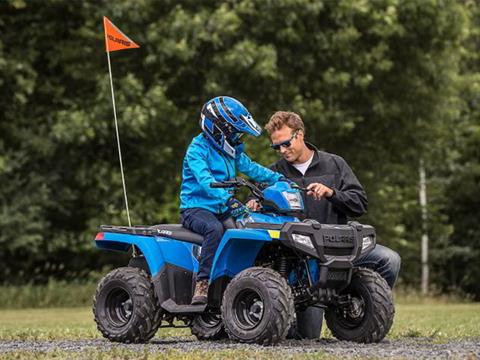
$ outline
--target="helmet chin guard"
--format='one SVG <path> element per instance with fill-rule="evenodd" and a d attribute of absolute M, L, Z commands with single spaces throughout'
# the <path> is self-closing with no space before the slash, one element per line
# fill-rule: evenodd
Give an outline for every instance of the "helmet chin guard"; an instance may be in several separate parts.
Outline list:
<path fill-rule="evenodd" d="M 235 147 L 241 143 L 240 139 L 243 134 L 249 134 L 257 137 L 261 134 L 262 129 L 255 121 L 245 106 L 235 99 L 227 96 L 221 96 L 212 99 L 205 103 L 202 109 L 200 119 L 200 126 L 207 139 L 219 150 L 231 157 L 236 157 L 236 152 Z"/>

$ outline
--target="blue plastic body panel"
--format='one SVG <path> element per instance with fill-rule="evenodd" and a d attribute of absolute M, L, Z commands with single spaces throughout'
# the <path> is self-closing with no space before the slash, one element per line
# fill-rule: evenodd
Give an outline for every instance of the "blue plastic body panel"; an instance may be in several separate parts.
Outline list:
<path fill-rule="evenodd" d="M 96 246 L 101 249 L 124 251 L 128 251 L 131 245 L 137 246 L 145 257 L 150 270 L 151 275 L 154 276 L 164 267 L 166 263 L 172 264 L 193 272 L 198 272 L 198 262 L 192 254 L 192 248 L 194 244 L 161 237 L 153 237 L 127 234 L 111 233 L 105 232 L 103 240 L 95 240 Z"/>
<path fill-rule="evenodd" d="M 260 250 L 266 242 L 271 242 L 272 240 L 267 230 L 259 229 L 232 229 L 226 231 L 218 248 L 213 263 L 210 278 L 212 282 L 219 277 L 225 275 L 230 277 L 234 277 L 238 273 L 247 268 L 252 266 Z"/>
<path fill-rule="evenodd" d="M 278 224 L 282 224 L 288 222 L 296 222 L 300 221 L 295 217 L 289 216 L 284 216 L 273 214 L 266 214 L 253 212 L 249 214 L 249 216 L 253 222 L 267 223 Z"/>
<path fill-rule="evenodd" d="M 289 183 L 281 181 L 276 183 L 275 184 L 264 189 L 263 192 L 264 199 L 269 201 L 275 203 L 278 208 L 283 212 L 292 210 L 304 211 L 304 206 L 303 199 L 298 189 L 292 189 Z M 284 195 L 284 193 L 292 194 L 298 201 L 296 206 L 293 210 L 291 205 L 291 204 Z"/>

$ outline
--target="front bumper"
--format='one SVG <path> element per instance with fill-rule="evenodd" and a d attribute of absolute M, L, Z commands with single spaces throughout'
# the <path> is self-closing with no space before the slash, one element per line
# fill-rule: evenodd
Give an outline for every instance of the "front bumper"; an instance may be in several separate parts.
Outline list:
<path fill-rule="evenodd" d="M 312 266 L 307 269 L 310 274 L 310 287 L 307 291 L 308 296 L 329 303 L 331 295 L 326 289 L 342 289 L 350 283 L 355 260 L 368 253 L 375 247 L 376 243 L 375 229 L 371 226 L 352 221 L 345 225 L 335 225 L 315 223 L 285 223 L 280 231 L 280 240 L 284 245 L 317 260 L 313 262 L 316 268 L 316 275 L 312 274 Z"/>
<path fill-rule="evenodd" d="M 369 225 L 363 225 L 357 222 L 352 221 L 345 225 L 335 225 L 315 223 L 303 223 L 295 222 L 285 223 L 281 229 L 279 240 L 286 246 L 312 256 L 319 260 L 319 265 L 324 266 L 344 268 L 353 266 L 353 262 L 361 256 L 369 252 L 375 247 L 376 241 L 375 229 Z"/>

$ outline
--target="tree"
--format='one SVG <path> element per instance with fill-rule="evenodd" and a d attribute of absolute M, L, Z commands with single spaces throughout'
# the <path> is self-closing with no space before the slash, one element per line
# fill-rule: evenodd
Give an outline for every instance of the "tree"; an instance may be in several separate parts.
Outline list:
<path fill-rule="evenodd" d="M 429 176 L 430 236 L 435 247 L 442 249 L 452 230 L 448 216 L 457 224 L 445 200 L 446 186 L 459 177 L 443 165 L 443 157 L 456 158 L 444 148 L 451 138 L 454 121 L 474 124 L 473 106 L 459 97 L 468 94 L 473 100 L 475 88 L 459 86 L 460 81 L 473 73 L 464 70 L 474 48 L 464 46 L 468 32 L 479 24 L 467 19 L 474 6 L 453 1 L 362 1 L 266 0 L 198 1 L 76 2 L 52 1 L 12 1 L 0 3 L 0 82 L 2 117 L 0 124 L 0 199 L 2 210 L 0 244 L 4 250 L 0 256 L 7 270 L 0 277 L 4 281 L 17 272 L 19 282 L 37 270 L 43 279 L 67 265 L 72 277 L 113 260 L 93 249 L 92 237 L 100 223 L 126 224 L 111 108 L 101 17 L 106 14 L 142 47 L 134 52 L 111 53 L 129 201 L 133 223 L 178 222 L 178 193 L 181 177 L 181 160 L 192 137 L 198 133 L 198 112 L 205 101 L 219 93 L 236 97 L 249 108 L 258 122 L 264 123 L 275 110 L 292 110 L 301 114 L 307 124 L 307 138 L 324 149 L 345 157 L 368 191 L 370 213 L 362 220 L 376 226 L 380 242 L 398 250 L 403 258 L 402 281 L 411 284 L 418 283 L 420 222 L 417 194 L 419 155 L 425 159 Z M 276 157 L 268 148 L 268 138 L 247 141 L 247 150 L 259 163 L 270 164 Z M 467 146 L 460 134 L 458 139 L 466 149 L 475 149 L 475 145 Z M 462 153 L 465 160 L 475 155 L 473 150 Z M 479 34 L 469 33 L 472 44 Z M 442 273 L 436 264 L 436 274 Z"/>

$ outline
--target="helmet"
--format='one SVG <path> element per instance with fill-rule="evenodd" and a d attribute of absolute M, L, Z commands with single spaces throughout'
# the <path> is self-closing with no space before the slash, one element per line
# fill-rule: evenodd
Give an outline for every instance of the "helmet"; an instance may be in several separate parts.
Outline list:
<path fill-rule="evenodd" d="M 241 143 L 241 136 L 245 133 L 257 137 L 261 134 L 262 129 L 255 121 L 247 109 L 237 100 L 233 98 L 225 96 L 221 96 L 212 99 L 205 103 L 201 110 L 200 125 L 204 134 L 215 147 L 229 156 L 235 157 L 236 153 L 235 147 Z"/>

